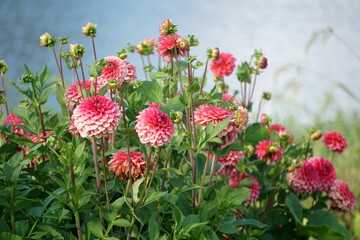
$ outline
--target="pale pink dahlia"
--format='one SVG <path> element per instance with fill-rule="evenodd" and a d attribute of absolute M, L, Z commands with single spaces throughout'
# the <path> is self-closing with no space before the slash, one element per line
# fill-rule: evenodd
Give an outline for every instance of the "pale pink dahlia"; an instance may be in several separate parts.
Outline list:
<path fill-rule="evenodd" d="M 260 119 L 260 126 L 267 126 L 271 123 L 271 119 L 267 114 L 263 113 L 262 112 Z"/>
<path fill-rule="evenodd" d="M 244 155 L 242 151 L 230 151 L 228 154 L 228 155 L 220 157 L 218 160 L 218 162 L 222 165 L 220 169 L 218 170 L 217 174 L 227 176 L 231 176 L 237 172 L 236 166 L 243 157 L 244 159 Z"/>
<path fill-rule="evenodd" d="M 260 141 L 256 148 L 255 152 L 258 158 L 262 160 L 266 160 L 266 163 L 269 164 L 280 159 L 283 155 L 283 153 L 282 148 L 271 141 L 263 140 L 265 141 Z"/>
<path fill-rule="evenodd" d="M 163 36 L 159 38 L 158 46 L 159 55 L 165 58 L 167 62 L 171 62 L 173 58 L 174 57 L 178 57 L 178 55 L 180 55 L 184 57 L 186 54 L 186 47 L 182 47 L 180 43 L 185 42 L 185 40 L 180 37 L 181 36 L 176 33 L 173 35 L 174 36 L 170 35 Z"/>
<path fill-rule="evenodd" d="M 76 107 L 73 113 L 72 117 L 74 121 L 74 125 L 82 137 L 95 137 L 99 138 L 107 136 L 115 131 L 117 127 L 119 122 L 120 112 L 118 104 L 112 101 L 108 98 L 103 96 L 95 96 L 84 100 Z"/>
<path fill-rule="evenodd" d="M 237 174 L 232 176 L 230 179 L 230 183 L 229 183 L 233 188 L 237 188 L 239 183 L 243 180 L 247 178 L 249 178 L 253 180 L 253 183 L 250 185 L 246 187 L 250 189 L 251 189 L 251 194 L 249 198 L 244 202 L 246 206 L 247 205 L 251 204 L 251 203 L 256 201 L 258 198 L 260 193 L 260 189 L 258 181 L 252 176 L 248 174 L 238 172 Z"/>
<path fill-rule="evenodd" d="M 109 171 L 113 172 L 116 176 L 118 176 L 120 180 L 125 181 L 129 179 L 131 175 L 133 181 L 135 181 L 139 178 L 144 175 L 144 172 L 146 167 L 146 163 L 144 160 L 144 154 L 140 152 L 132 151 L 130 153 L 130 157 L 131 173 L 129 171 L 128 156 L 128 152 L 120 150 L 121 151 L 119 151 L 115 153 L 110 157 L 111 159 L 108 164 L 109 164 Z"/>
<path fill-rule="evenodd" d="M 31 141 L 35 143 L 44 142 L 45 138 L 44 140 L 44 136 L 43 132 L 40 132 L 39 135 L 40 136 L 38 136 L 34 134 L 32 134 L 29 138 Z M 45 132 L 46 136 L 47 137 L 51 135 L 52 131 L 47 131 Z"/>
<path fill-rule="evenodd" d="M 136 79 L 137 78 L 136 73 L 136 67 L 130 64 L 129 62 L 125 61 L 125 62 L 127 65 L 127 73 L 125 77 L 125 81 L 127 82 L 131 82 L 131 81 Z"/>
<path fill-rule="evenodd" d="M 331 186 L 333 185 L 336 178 L 336 173 L 332 163 L 324 158 L 318 157 L 313 157 L 308 160 L 308 161 L 313 167 L 319 176 L 319 186 L 317 190 L 322 191 L 326 191 L 330 190 Z"/>
<path fill-rule="evenodd" d="M 115 80 L 120 84 L 124 82 L 126 77 L 128 74 L 127 63 L 123 60 L 120 58 L 116 56 L 109 56 L 104 58 L 107 62 L 106 66 L 102 68 L 102 73 L 100 77 L 98 77 L 99 84 L 103 86 L 108 83 L 108 80 Z"/>
<path fill-rule="evenodd" d="M 334 183 L 330 190 L 327 194 L 329 198 L 332 202 L 331 204 L 331 208 L 337 210 L 344 212 L 348 212 L 352 210 L 354 206 L 355 202 L 355 197 L 353 193 L 350 190 L 347 183 L 341 180 L 336 179 Z"/>
<path fill-rule="evenodd" d="M 204 129 L 209 123 L 212 123 L 214 127 L 215 126 L 220 122 L 225 119 L 231 116 L 233 116 L 232 121 L 229 122 L 228 126 L 216 136 L 222 140 L 224 145 L 228 145 L 235 141 L 236 137 L 237 139 L 237 134 L 240 130 L 241 129 L 237 128 L 234 122 L 235 119 L 233 111 L 224 109 L 223 108 L 211 105 L 202 105 L 194 112 L 194 116 L 195 122 L 196 124 L 200 124 Z"/>
<path fill-rule="evenodd" d="M 24 126 L 26 126 L 19 117 L 17 117 L 12 111 L 12 113 L 4 118 L 3 124 L 6 125 L 8 122 L 11 126 L 11 130 L 12 134 L 16 135 L 20 137 L 26 137 L 30 134 L 28 132 L 22 129 L 15 125 L 16 124 Z"/>
<path fill-rule="evenodd" d="M 140 113 L 137 117 L 135 129 L 138 135 L 141 142 L 148 145 L 152 147 L 158 147 L 163 145 L 168 142 L 173 138 L 174 132 L 174 126 L 171 120 L 168 115 L 164 113 L 159 109 L 155 107 L 148 107 L 140 112 Z"/>
<path fill-rule="evenodd" d="M 322 143 L 323 141 L 326 147 L 331 149 L 332 153 L 338 152 L 336 153 L 342 153 L 345 149 L 347 146 L 347 141 L 340 133 L 336 132 L 326 132 L 323 136 Z"/>
<path fill-rule="evenodd" d="M 94 90 L 95 88 L 95 82 L 89 80 L 74 83 L 70 85 L 65 94 L 65 99 L 69 108 L 72 110 L 76 107 L 76 103 L 81 103 L 81 102 L 84 98 L 86 95 L 88 91 L 89 93 L 91 89 L 91 85 L 93 85 Z M 98 94 L 100 91 L 102 87 L 101 85 L 97 84 L 96 87 L 96 93 Z M 80 88 L 80 93 L 79 91 Z"/>
<path fill-rule="evenodd" d="M 306 194 L 309 193 L 313 192 L 319 189 L 320 183 L 320 178 L 316 170 L 311 163 L 305 160 L 302 160 L 303 166 L 297 168 L 292 172 L 288 172 L 287 174 L 287 178 L 288 182 L 296 193 Z"/>
<path fill-rule="evenodd" d="M 170 35 L 174 34 L 177 30 L 176 25 L 174 25 L 171 19 L 167 19 L 163 21 L 159 27 L 159 31 L 161 35 L 161 36 Z"/>
<path fill-rule="evenodd" d="M 222 96 L 222 101 L 225 102 L 235 103 L 239 104 L 239 101 L 230 94 L 228 93 L 223 93 Z"/>
<path fill-rule="evenodd" d="M 285 127 L 280 124 L 271 124 L 269 127 L 269 131 L 275 131 L 277 133 L 283 132 L 287 132 L 289 131 L 285 128 L 287 127 Z"/>
<path fill-rule="evenodd" d="M 210 62 L 210 69 L 216 77 L 222 77 L 229 76 L 233 71 L 235 67 L 235 63 L 236 59 L 234 58 L 232 54 L 228 53 L 221 52 L 218 60 L 214 60 Z"/>

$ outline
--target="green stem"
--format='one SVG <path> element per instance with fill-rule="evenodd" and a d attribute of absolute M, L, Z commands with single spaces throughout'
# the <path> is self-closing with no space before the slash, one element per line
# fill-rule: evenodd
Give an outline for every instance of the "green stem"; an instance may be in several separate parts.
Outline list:
<path fill-rule="evenodd" d="M 103 136 L 101 140 L 102 156 L 102 160 L 101 160 L 103 164 L 104 183 L 105 190 L 106 200 L 107 209 L 110 211 L 110 201 L 108 188 L 107 177 L 107 168 L 105 158 L 105 149 L 104 138 Z"/>
<path fill-rule="evenodd" d="M 256 120 L 260 122 L 260 119 L 259 118 L 262 104 L 263 98 L 260 99 L 262 100 L 260 100 L 257 114 Z"/>
<path fill-rule="evenodd" d="M 15 234 L 16 234 L 16 230 L 15 219 L 14 211 L 12 209 L 10 212 L 11 217 L 11 221 L 12 233 Z"/>
<path fill-rule="evenodd" d="M 304 158 L 306 161 L 307 157 L 309 150 L 310 146 L 311 136 L 309 136 L 306 146 L 305 154 L 305 158 Z"/>
<path fill-rule="evenodd" d="M 59 62 L 54 48 L 52 48 L 53 54 L 56 62 L 56 66 L 57 65 L 60 76 L 61 81 L 63 88 L 64 90 L 65 88 L 64 78 L 63 75 L 62 68 L 61 57 L 60 60 L 60 64 Z M 61 46 L 60 44 L 60 50 L 61 48 L 62 44 Z"/>
<path fill-rule="evenodd" d="M 205 68 L 201 83 L 200 88 L 200 95 L 203 91 L 203 89 L 205 82 L 206 75 L 207 73 L 208 63 L 210 59 L 209 56 L 206 61 Z"/>
<path fill-rule="evenodd" d="M 206 159 L 203 172 L 201 180 L 201 182 L 200 186 L 203 187 L 204 185 L 206 175 L 207 171 L 207 168 L 210 156 L 210 150 L 208 153 L 208 157 Z M 200 206 L 202 201 L 202 196 L 203 190 L 201 187 L 199 190 L 197 206 Z"/>
<path fill-rule="evenodd" d="M 146 71 L 145 67 L 146 67 L 143 55 L 140 54 L 143 67 L 145 76 L 145 79 L 148 80 L 147 72 Z"/>
<path fill-rule="evenodd" d="M 92 37 L 91 36 L 92 42 L 93 51 L 94 55 L 95 61 L 97 61 L 96 51 L 95 46 L 94 38 Z"/>
<path fill-rule="evenodd" d="M 6 98 L 6 93 L 5 86 L 4 75 L 2 72 L 1 76 L 2 82 L 2 88 L 4 92 L 4 98 Z M 7 101 L 4 103 L 7 116 L 9 115 L 9 111 Z"/>
<path fill-rule="evenodd" d="M 101 182 L 100 177 L 98 160 L 97 156 L 96 145 L 96 139 L 94 136 L 92 143 L 92 148 L 94 167 L 95 171 L 96 185 L 96 190 L 98 198 L 98 200 L 99 204 L 100 204 L 101 196 Z M 103 217 L 101 205 L 100 206 L 100 208 L 99 213 L 101 222 L 103 223 Z"/>
<path fill-rule="evenodd" d="M 210 173 L 209 183 L 210 187 L 212 184 L 212 180 L 213 176 L 215 173 L 215 165 L 216 167 L 218 153 L 216 149 L 216 153 L 215 151 L 213 157 L 212 161 Z"/>
<path fill-rule="evenodd" d="M 78 239 L 81 240 L 83 239 L 81 230 L 81 226 L 79 214 L 77 210 L 76 210 L 74 214 L 75 216 L 75 218 L 77 230 Z"/>

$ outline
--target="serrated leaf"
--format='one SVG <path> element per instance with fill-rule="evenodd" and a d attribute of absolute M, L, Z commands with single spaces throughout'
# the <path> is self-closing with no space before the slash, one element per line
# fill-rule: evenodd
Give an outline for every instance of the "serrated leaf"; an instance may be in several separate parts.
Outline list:
<path fill-rule="evenodd" d="M 290 211 L 294 217 L 296 221 L 300 224 L 302 224 L 303 215 L 302 210 L 303 212 L 303 208 L 299 201 L 298 197 L 293 193 L 291 193 L 287 195 L 285 199 L 285 203 L 288 207 Z"/>

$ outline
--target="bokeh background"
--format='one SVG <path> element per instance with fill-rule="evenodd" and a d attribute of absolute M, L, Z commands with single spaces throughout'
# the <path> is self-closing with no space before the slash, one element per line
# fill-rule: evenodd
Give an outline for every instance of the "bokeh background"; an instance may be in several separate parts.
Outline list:
<path fill-rule="evenodd" d="M 0 0 L 0 59 L 4 59 L 10 67 L 5 76 L 17 82 L 19 76 L 24 73 L 23 64 L 27 64 L 31 70 L 42 70 L 44 66 L 48 65 L 55 78 L 58 74 L 51 50 L 39 46 L 39 36 L 46 32 L 59 37 L 70 36 L 70 43 L 79 43 L 89 50 L 83 62 L 89 66 L 93 60 L 90 39 L 82 36 L 81 29 L 87 22 L 97 23 L 98 27 L 96 42 L 98 58 L 113 55 L 129 44 L 135 45 L 145 38 L 159 38 L 158 27 L 163 20 L 170 18 L 178 26 L 180 35 L 194 35 L 200 40 L 200 45 L 192 50 L 192 54 L 204 62 L 206 49 L 213 47 L 219 47 L 221 51 L 232 53 L 236 58 L 238 64 L 249 59 L 255 49 L 261 49 L 268 60 L 269 66 L 259 78 L 255 94 L 255 107 L 263 91 L 272 91 L 273 98 L 263 106 L 263 111 L 273 117 L 273 122 L 281 123 L 290 129 L 297 138 L 305 138 L 311 125 L 324 131 L 332 130 L 340 132 L 348 139 L 349 144 L 348 149 L 334 160 L 339 178 L 349 182 L 351 189 L 360 200 L 359 182 L 360 130 L 359 120 L 360 98 L 360 1 L 356 0 L 227 0 L 187 0 L 177 1 L 155 0 L 118 0 L 96 1 L 63 0 L 59 1 L 41 0 Z M 360 224 L 359 203 L 351 214 L 339 216 L 355 237 L 360 235 Z M 7 84 L 10 108 L 16 106 L 22 98 Z M 141 61 L 139 55 L 130 55 L 128 60 L 138 68 L 138 77 L 144 79 Z M 315 144 L 315 155 L 331 158 L 328 150 L 320 142 Z M 240 88 L 234 74 L 224 80 L 230 85 L 230 93 Z M 56 109 L 58 103 L 53 99 L 48 103 L 49 107 Z M 212 74 L 208 74 L 208 90 L 212 87 Z M 67 83 L 71 84 L 71 72 L 65 74 Z"/>

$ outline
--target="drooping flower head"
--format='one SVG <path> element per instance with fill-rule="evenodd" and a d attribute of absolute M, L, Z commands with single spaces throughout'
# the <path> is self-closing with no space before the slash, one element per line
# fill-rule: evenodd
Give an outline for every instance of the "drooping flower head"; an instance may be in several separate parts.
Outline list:
<path fill-rule="evenodd" d="M 235 119 L 233 111 L 224 109 L 223 108 L 211 105 L 202 105 L 197 109 L 195 110 L 194 115 L 195 123 L 200 125 L 204 128 L 210 123 L 212 123 L 214 127 L 220 122 L 229 117 L 233 116 L 232 121 L 230 121 L 227 127 L 220 132 L 220 133 L 216 136 L 222 140 L 224 145 L 228 145 L 235 141 L 237 134 L 241 129 L 237 128 L 234 122 Z"/>
<path fill-rule="evenodd" d="M 353 193 L 350 190 L 347 183 L 341 180 L 336 179 L 334 183 L 330 190 L 327 194 L 329 198 L 332 202 L 331 204 L 331 208 L 340 211 L 344 212 L 348 212 L 352 210 L 354 206 L 355 202 L 355 197 Z"/>
<path fill-rule="evenodd" d="M 186 56 L 186 51 L 188 50 L 189 44 L 188 46 L 188 41 L 182 38 L 176 33 L 173 35 L 169 35 L 163 36 L 159 38 L 158 46 L 159 55 L 165 58 L 167 62 L 171 62 L 174 57 L 178 57 L 179 55 L 183 57 Z"/>
<path fill-rule="evenodd" d="M 264 141 L 260 141 L 256 148 L 255 152 L 258 158 L 262 160 L 266 160 L 266 163 L 269 164 L 280 159 L 283 155 L 283 151 L 281 147 L 275 144 L 274 142 L 265 140 Z"/>
<path fill-rule="evenodd" d="M 319 186 L 317 190 L 322 191 L 326 191 L 330 190 L 331 186 L 333 185 L 336 178 L 336 174 L 335 169 L 332 163 L 324 158 L 318 157 L 313 157 L 308 160 L 308 161 L 313 167 L 319 176 Z"/>
<path fill-rule="evenodd" d="M 8 122 L 11 126 L 11 130 L 12 134 L 16 135 L 20 137 L 26 137 L 30 134 L 28 132 L 22 129 L 15 125 L 16 124 L 17 124 L 21 125 L 26 126 L 19 117 L 17 117 L 12 111 L 12 113 L 4 118 L 3 124 L 6 125 Z"/>
<path fill-rule="evenodd" d="M 221 52 L 219 55 L 219 56 L 218 60 L 214 60 L 210 62 L 210 69 L 216 77 L 222 77 L 229 76 L 233 71 L 235 67 L 235 63 L 236 59 L 234 58 L 232 54 L 228 53 Z"/>
<path fill-rule="evenodd" d="M 221 168 L 218 170 L 217 174 L 227 176 L 231 176 L 237 172 L 236 166 L 243 157 L 244 159 L 244 155 L 242 151 L 230 151 L 228 154 L 228 155 L 220 157 L 217 161 L 221 164 Z"/>
<path fill-rule="evenodd" d="M 126 61 L 125 61 L 120 58 L 116 56 L 109 56 L 104 58 L 107 62 L 106 66 L 102 68 L 102 73 L 98 80 L 99 81 L 101 85 L 103 85 L 107 84 L 109 80 L 114 80 L 118 82 L 120 84 L 124 82 L 126 77 L 128 74 L 127 64 Z"/>
<path fill-rule="evenodd" d="M 152 147 L 158 147 L 163 145 L 168 142 L 173 138 L 174 132 L 174 126 L 171 120 L 168 115 L 164 113 L 159 109 L 155 107 L 148 107 L 140 112 L 140 113 L 137 117 L 135 129 L 138 135 L 141 142 L 148 145 Z"/>
<path fill-rule="evenodd" d="M 320 185 L 320 178 L 317 171 L 316 170 L 311 163 L 305 160 L 302 160 L 302 162 L 303 166 L 297 168 L 292 172 L 288 172 L 287 174 L 287 178 L 288 182 L 296 193 L 307 194 L 318 190 Z"/>
<path fill-rule="evenodd" d="M 136 46 L 136 52 L 146 56 L 154 53 L 153 50 L 155 45 L 154 38 L 146 38 Z"/>
<path fill-rule="evenodd" d="M 159 33 L 160 31 L 161 36 L 172 35 L 176 33 L 178 29 L 177 29 L 176 25 L 174 25 L 171 19 L 165 19 L 161 24 L 159 28 Z"/>
<path fill-rule="evenodd" d="M 95 87 L 95 82 L 89 80 L 74 83 L 70 85 L 65 94 L 65 99 L 69 108 L 72 110 L 75 108 L 76 104 L 75 102 L 80 103 L 84 100 L 83 96 L 86 96 L 86 92 L 89 92 L 92 84 L 95 90 L 96 87 L 96 93 L 98 94 L 100 91 L 102 87 L 103 86 L 99 84 Z M 80 88 L 80 93 L 79 91 Z"/>
<path fill-rule="evenodd" d="M 129 179 L 131 175 L 133 181 L 135 181 L 145 174 L 144 173 L 146 167 L 146 163 L 144 160 L 144 154 L 140 152 L 132 151 L 130 153 L 130 157 L 131 173 L 130 173 L 129 169 L 128 158 L 128 152 L 120 150 L 121 151 L 119 151 L 115 153 L 110 157 L 111 159 L 108 164 L 109 164 L 109 171 L 113 172 L 116 176 L 118 176 L 120 180 L 125 181 Z"/>
<path fill-rule="evenodd" d="M 258 181 L 252 176 L 249 174 L 237 172 L 237 174 L 233 175 L 230 179 L 229 185 L 230 184 L 233 188 L 237 188 L 240 182 L 245 179 L 248 178 L 252 179 L 253 181 L 254 182 L 250 185 L 246 187 L 250 189 L 251 189 L 251 194 L 249 198 L 244 203 L 245 205 L 249 205 L 253 202 L 255 202 L 258 198 L 260 193 L 260 189 Z"/>
<path fill-rule="evenodd" d="M 346 149 L 347 145 L 347 141 L 344 136 L 337 132 L 332 132 L 326 132 L 323 136 L 322 142 L 324 142 L 325 146 L 325 147 L 330 148 L 332 153 L 341 153 Z"/>
<path fill-rule="evenodd" d="M 114 132 L 117 127 L 119 122 L 120 112 L 118 104 L 114 102 L 109 98 L 102 96 L 94 96 L 96 97 L 91 97 L 84 100 L 76 107 L 73 113 L 72 117 L 74 121 L 74 125 L 82 137 L 95 137 L 99 138 L 104 136 L 105 137 Z"/>

